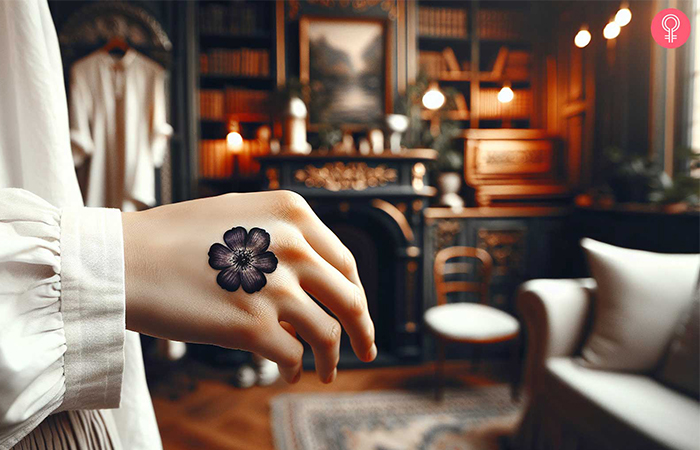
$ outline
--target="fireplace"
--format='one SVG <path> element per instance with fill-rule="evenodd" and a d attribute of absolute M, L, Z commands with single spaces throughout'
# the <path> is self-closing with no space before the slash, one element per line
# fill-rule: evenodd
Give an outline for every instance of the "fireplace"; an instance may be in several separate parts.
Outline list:
<path fill-rule="evenodd" d="M 360 156 L 356 155 L 277 155 L 260 158 L 269 189 L 286 189 L 295 191 L 305 197 L 317 214 L 339 237 L 355 256 L 363 285 L 366 290 L 370 312 L 375 323 L 377 344 L 379 352 L 376 364 L 387 365 L 416 360 L 421 357 L 421 340 L 419 336 L 422 313 L 422 286 L 421 273 L 423 250 L 422 213 L 435 189 L 425 185 L 426 164 L 435 159 L 435 152 L 431 150 L 411 150 L 399 155 Z M 344 336 L 341 345 L 341 367 L 357 366 L 359 362 L 352 354 L 348 337 Z M 305 365 L 313 365 L 311 352 L 305 352 Z"/>

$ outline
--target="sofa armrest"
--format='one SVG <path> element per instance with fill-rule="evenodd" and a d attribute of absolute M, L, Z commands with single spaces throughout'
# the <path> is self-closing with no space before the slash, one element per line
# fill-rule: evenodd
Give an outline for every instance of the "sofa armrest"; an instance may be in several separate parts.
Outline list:
<path fill-rule="evenodd" d="M 524 382 L 529 392 L 536 388 L 548 357 L 572 355 L 581 343 L 590 308 L 590 298 L 594 293 L 596 285 L 594 279 L 588 279 L 549 279 L 531 280 L 520 286 L 517 298 L 517 308 L 524 322 L 528 337 Z"/>

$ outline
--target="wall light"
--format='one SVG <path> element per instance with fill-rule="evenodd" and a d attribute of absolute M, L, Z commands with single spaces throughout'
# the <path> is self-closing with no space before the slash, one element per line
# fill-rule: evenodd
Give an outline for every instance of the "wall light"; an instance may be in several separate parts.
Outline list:
<path fill-rule="evenodd" d="M 587 46 L 591 41 L 592 36 L 587 27 L 588 26 L 582 26 L 582 27 L 575 37 L 574 40 L 575 45 L 579 48 L 583 48 Z"/>
<path fill-rule="evenodd" d="M 422 102 L 425 108 L 432 110 L 436 110 L 443 106 L 445 102 L 445 97 L 443 93 L 439 90 L 437 83 L 431 83 L 430 87 L 425 93 L 422 98 Z"/>
<path fill-rule="evenodd" d="M 621 30 L 620 25 L 619 25 L 614 21 L 610 21 L 605 27 L 603 31 L 603 34 L 605 38 L 609 40 L 614 39 L 619 36 Z"/>
<path fill-rule="evenodd" d="M 497 95 L 497 98 L 499 102 L 503 103 L 507 103 L 513 100 L 514 96 L 514 93 L 509 84 L 505 84 L 502 88 Z"/>
<path fill-rule="evenodd" d="M 621 27 L 623 27 L 630 23 L 632 16 L 632 14 L 627 3 L 623 2 L 620 8 L 616 14 L 614 19 L 615 23 Z"/>
<path fill-rule="evenodd" d="M 227 148 L 229 152 L 236 153 L 242 150 L 243 146 L 243 139 L 240 133 L 236 131 L 232 131 L 227 134 L 226 139 L 227 144 Z"/>

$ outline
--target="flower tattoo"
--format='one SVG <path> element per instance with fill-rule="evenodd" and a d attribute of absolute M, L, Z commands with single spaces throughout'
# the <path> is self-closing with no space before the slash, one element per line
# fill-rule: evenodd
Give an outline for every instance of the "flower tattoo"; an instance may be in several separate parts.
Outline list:
<path fill-rule="evenodd" d="M 217 277 L 217 282 L 220 287 L 228 291 L 235 292 L 241 285 L 246 293 L 253 293 L 262 289 L 267 284 L 265 273 L 271 273 L 276 270 L 278 261 L 273 252 L 267 250 L 270 244 L 270 234 L 260 228 L 252 228 L 248 233 L 245 228 L 239 226 L 226 231 L 223 237 L 226 246 L 216 243 L 211 246 L 208 253 L 210 267 L 220 271 Z"/>

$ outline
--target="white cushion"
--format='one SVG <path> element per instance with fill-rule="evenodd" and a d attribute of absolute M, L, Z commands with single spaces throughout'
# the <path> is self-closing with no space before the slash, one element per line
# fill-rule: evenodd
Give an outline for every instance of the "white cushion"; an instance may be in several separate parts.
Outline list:
<path fill-rule="evenodd" d="M 514 317 L 498 309 L 481 304 L 467 303 L 453 303 L 434 307 L 427 310 L 424 317 L 426 324 L 436 333 L 452 339 L 485 341 L 507 337 L 517 333 L 519 329 L 519 323 Z"/>
<path fill-rule="evenodd" d="M 597 283 L 597 291 L 594 309 L 595 314 L 592 332 L 582 352 L 585 365 L 592 368 L 638 372 L 651 371 L 659 362 L 671 339 L 676 325 L 682 314 L 689 307 L 700 270 L 700 254 L 664 254 L 621 248 L 584 238 L 582 245 L 586 252 L 591 272 Z"/>
<path fill-rule="evenodd" d="M 578 417 L 579 426 L 593 428 L 610 440 L 618 442 L 617 448 L 642 448 L 649 449 L 664 448 L 697 450 L 700 443 L 700 403 L 661 384 L 648 376 L 617 372 L 601 371 L 582 367 L 573 358 L 548 358 L 547 365 L 548 389 L 547 393 L 562 401 L 567 413 Z M 559 382 L 577 396 L 560 391 Z M 577 401 L 576 396 L 584 402 Z"/>

